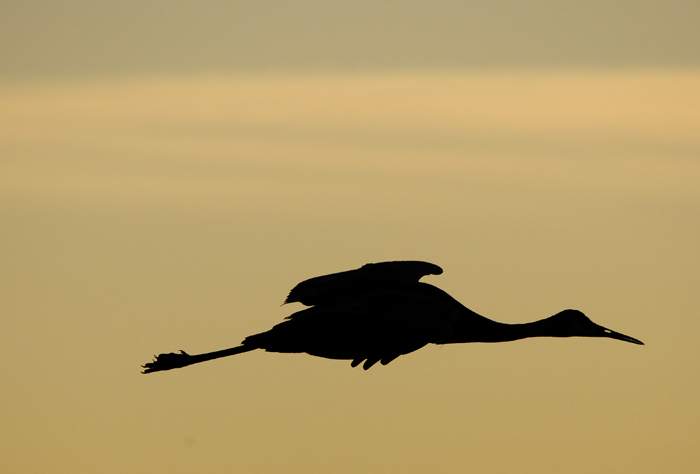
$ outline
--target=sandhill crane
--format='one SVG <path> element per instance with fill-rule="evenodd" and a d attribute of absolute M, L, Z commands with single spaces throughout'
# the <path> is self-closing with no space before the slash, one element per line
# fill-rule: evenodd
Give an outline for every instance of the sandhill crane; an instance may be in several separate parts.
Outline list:
<path fill-rule="evenodd" d="M 568 309 L 542 320 L 521 324 L 507 324 L 490 320 L 470 310 L 439 288 L 419 281 L 424 275 L 439 275 L 443 271 L 438 265 L 419 261 L 395 261 L 367 264 L 358 269 L 317 277 L 301 282 L 291 290 L 284 303 L 299 302 L 310 307 L 294 313 L 268 331 L 249 336 L 238 346 L 214 352 L 192 355 L 185 352 L 160 354 L 143 366 L 145 373 L 168 370 L 258 349 L 270 352 L 291 353 L 306 353 L 323 358 L 352 360 L 351 366 L 355 367 L 364 362 L 363 367 L 366 371 L 377 362 L 386 365 L 398 357 L 415 351 L 430 343 L 441 345 L 474 342 L 502 342 L 534 337 L 605 337 L 642 345 L 641 341 L 595 324 L 579 310 Z"/>

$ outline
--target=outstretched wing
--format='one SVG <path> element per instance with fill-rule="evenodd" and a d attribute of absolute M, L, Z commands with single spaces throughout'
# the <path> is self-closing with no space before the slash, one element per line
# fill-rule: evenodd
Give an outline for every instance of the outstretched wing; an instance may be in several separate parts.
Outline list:
<path fill-rule="evenodd" d="M 302 282 L 293 288 L 284 303 L 299 302 L 308 306 L 312 306 L 357 293 L 392 287 L 401 284 L 418 282 L 424 275 L 439 275 L 444 271 L 437 265 L 420 261 L 393 261 L 367 264 L 358 269 L 316 277 Z"/>

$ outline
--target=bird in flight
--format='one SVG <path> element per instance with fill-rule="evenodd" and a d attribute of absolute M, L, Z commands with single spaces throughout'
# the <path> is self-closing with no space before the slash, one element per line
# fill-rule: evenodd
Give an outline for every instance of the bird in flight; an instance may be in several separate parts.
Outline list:
<path fill-rule="evenodd" d="M 350 360 L 352 368 L 362 364 L 365 371 L 378 362 L 385 365 L 398 357 L 415 351 L 430 343 L 437 345 L 476 342 L 504 342 L 533 337 L 605 337 L 642 345 L 641 341 L 598 325 L 578 310 L 568 309 L 542 320 L 521 324 L 509 324 L 493 321 L 470 310 L 438 287 L 419 281 L 424 275 L 439 275 L 443 271 L 438 265 L 420 261 L 395 261 L 367 264 L 358 269 L 316 277 L 302 282 L 292 289 L 284 303 L 300 302 L 308 307 L 291 315 L 268 331 L 249 336 L 238 346 L 214 352 L 192 355 L 185 352 L 160 354 L 143 366 L 143 373 L 169 370 L 258 349 L 281 353 L 303 353 L 330 359 Z"/>

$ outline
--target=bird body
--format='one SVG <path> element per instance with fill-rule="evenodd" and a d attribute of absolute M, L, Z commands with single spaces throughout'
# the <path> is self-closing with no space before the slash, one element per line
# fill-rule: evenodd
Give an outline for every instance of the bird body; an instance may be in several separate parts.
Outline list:
<path fill-rule="evenodd" d="M 249 336 L 238 347 L 199 355 L 190 355 L 184 352 L 158 355 L 153 362 L 144 365 L 145 373 L 171 369 L 257 349 L 283 353 L 306 353 L 323 358 L 351 360 L 353 368 L 363 362 L 365 371 L 380 361 L 384 366 L 402 355 L 418 350 L 428 344 L 446 344 L 476 342 L 502 342 L 540 336 L 559 337 L 583 336 L 594 337 L 608 337 L 638 344 L 643 342 L 599 326 L 578 310 L 566 310 L 543 320 L 521 324 L 506 324 L 490 320 L 470 310 L 438 287 L 419 281 L 425 275 L 442 273 L 442 269 L 436 265 L 417 261 L 399 261 L 368 264 L 358 269 L 313 278 L 300 283 L 292 289 L 284 303 L 299 302 L 310 307 L 294 313 L 268 331 Z"/>

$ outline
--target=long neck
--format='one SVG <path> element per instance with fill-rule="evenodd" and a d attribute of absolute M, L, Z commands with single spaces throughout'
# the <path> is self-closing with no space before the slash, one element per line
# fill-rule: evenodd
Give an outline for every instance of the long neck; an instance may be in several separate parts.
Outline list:
<path fill-rule="evenodd" d="M 504 342 L 533 337 L 558 337 L 557 331 L 550 318 L 522 324 L 510 324 L 493 321 L 479 316 L 479 319 L 471 317 L 460 320 L 455 323 L 451 337 L 443 343 L 488 342 Z"/>

